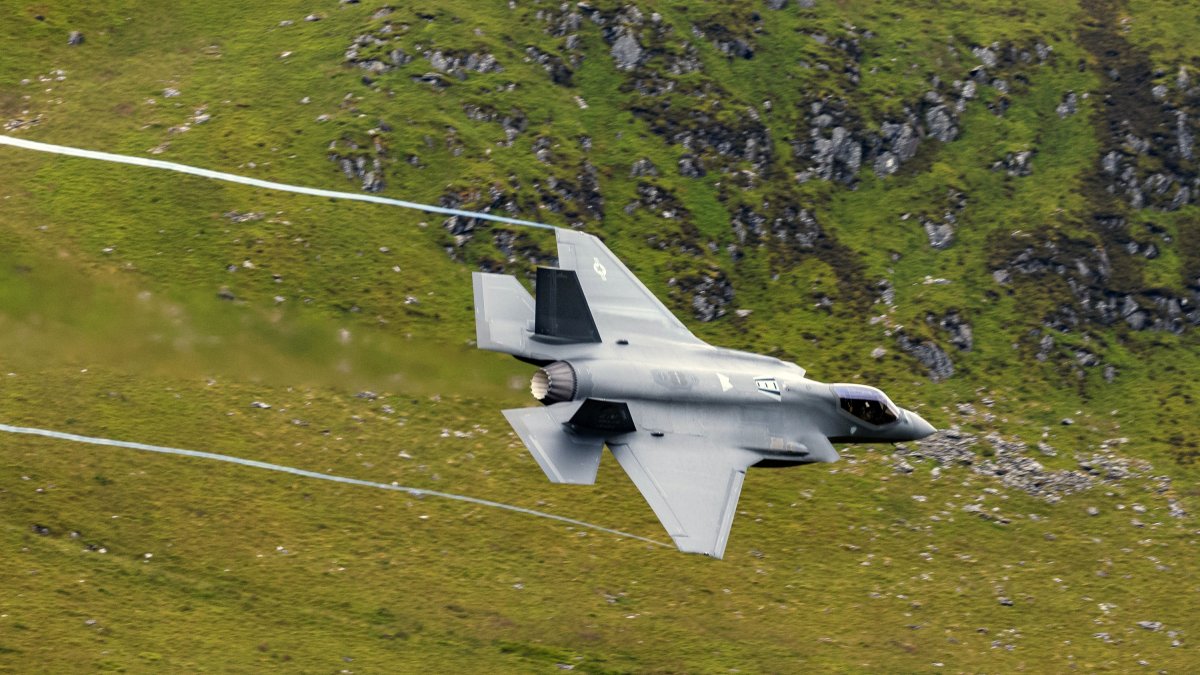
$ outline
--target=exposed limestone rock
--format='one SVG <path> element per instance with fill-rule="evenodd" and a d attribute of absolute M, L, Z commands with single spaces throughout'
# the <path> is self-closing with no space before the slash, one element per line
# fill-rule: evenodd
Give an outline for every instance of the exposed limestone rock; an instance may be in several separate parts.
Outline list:
<path fill-rule="evenodd" d="M 739 245 L 772 243 L 791 244 L 800 250 L 812 250 L 823 235 L 822 229 L 813 215 L 806 209 L 800 209 L 790 204 L 774 204 L 765 200 L 758 211 L 746 205 L 738 207 L 731 220 L 731 226 L 738 240 Z"/>
<path fill-rule="evenodd" d="M 897 444 L 896 455 L 910 462 L 928 459 L 943 467 L 967 467 L 977 474 L 994 476 L 1007 486 L 1055 502 L 1067 495 L 1085 491 L 1096 486 L 1149 475 L 1152 468 L 1147 462 L 1120 457 L 1102 444 L 1100 453 L 1078 456 L 1079 470 L 1049 470 L 1030 456 L 1028 446 L 1021 441 L 1006 439 L 992 432 L 983 439 L 952 428 L 912 444 Z M 1088 513 L 1095 516 L 1100 510 L 1089 507 Z M 983 453 L 975 452 L 982 445 Z"/>
<path fill-rule="evenodd" d="M 623 30 L 620 35 L 614 42 L 611 49 L 611 54 L 614 59 L 619 70 L 630 71 L 637 67 L 643 58 L 643 50 L 636 37 L 628 30 Z"/>
<path fill-rule="evenodd" d="M 1013 250 L 994 272 L 1010 279 L 1025 275 L 1046 284 L 1059 278 L 1075 303 L 1061 305 L 1044 319 L 1046 326 L 1063 333 L 1078 330 L 1083 323 L 1091 322 L 1101 326 L 1111 326 L 1122 323 L 1134 330 L 1149 330 L 1182 333 L 1187 327 L 1200 325 L 1200 278 L 1181 296 L 1162 289 L 1133 292 L 1114 287 L 1112 263 L 1106 250 L 1088 242 L 1060 238 Z M 1122 253 L 1130 251 L 1145 257 L 1157 256 L 1157 247 L 1150 243 L 1143 245 L 1129 242 Z M 1113 226 L 1124 226 L 1124 219 L 1115 217 Z"/>
<path fill-rule="evenodd" d="M 631 168 L 630 177 L 655 176 L 660 175 L 657 168 L 649 158 L 641 158 L 634 162 Z"/>
<path fill-rule="evenodd" d="M 950 246 L 953 241 L 954 235 L 954 228 L 953 226 L 956 221 L 954 214 L 947 212 L 947 219 L 940 221 L 936 221 L 926 218 L 922 218 L 921 223 L 926 233 L 929 240 L 930 246 L 936 249 L 944 249 Z"/>
<path fill-rule="evenodd" d="M 1031 175 L 1033 171 L 1031 161 L 1036 151 L 1028 150 L 1014 153 L 1007 153 L 1003 159 L 993 163 L 991 168 L 994 170 L 1004 170 L 1008 176 L 1017 177 L 1021 177 Z"/>
<path fill-rule="evenodd" d="M 1069 91 L 1062 95 L 1062 103 L 1058 103 L 1058 107 L 1054 109 L 1060 118 L 1067 118 L 1076 113 L 1074 111 L 1079 109 L 1079 97 L 1076 97 L 1074 91 Z"/>
<path fill-rule="evenodd" d="M 330 142 L 328 149 L 328 158 L 332 161 L 336 162 L 347 179 L 360 181 L 361 189 L 368 192 L 379 192 L 385 187 L 384 166 L 388 156 L 382 135 L 377 134 L 372 136 L 368 145 L 362 146 L 356 141 L 346 137 Z"/>
<path fill-rule="evenodd" d="M 510 147 L 515 139 L 528 128 L 528 118 L 522 110 L 515 108 L 504 114 L 489 106 L 482 106 L 471 104 L 464 104 L 463 110 L 467 118 L 473 121 L 496 123 L 501 125 L 505 138 L 497 144 Z"/>
<path fill-rule="evenodd" d="M 691 275 L 670 280 L 668 284 L 672 289 L 672 295 L 681 295 L 688 300 L 696 319 L 703 322 L 710 322 L 728 313 L 734 298 L 734 291 L 726 275 L 721 270 L 709 270 L 706 274 Z"/>
<path fill-rule="evenodd" d="M 928 370 L 930 379 L 937 383 L 953 376 L 955 371 L 952 361 L 941 347 L 930 341 L 911 338 L 901 330 L 896 332 L 896 340 L 901 349 L 915 358 Z"/>
<path fill-rule="evenodd" d="M 973 328 L 961 315 L 957 310 L 952 310 L 940 319 L 931 314 L 926 314 L 926 322 L 939 327 L 949 334 L 950 342 L 961 351 L 971 351 L 973 344 Z"/>

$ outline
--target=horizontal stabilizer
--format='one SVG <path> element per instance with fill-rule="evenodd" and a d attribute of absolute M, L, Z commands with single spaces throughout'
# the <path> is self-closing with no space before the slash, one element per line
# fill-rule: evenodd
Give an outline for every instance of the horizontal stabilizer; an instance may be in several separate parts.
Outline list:
<path fill-rule="evenodd" d="M 555 483 L 594 484 L 604 443 L 602 437 L 580 435 L 572 431 L 564 424 L 581 406 L 580 402 L 566 402 L 544 407 L 504 410 L 504 415 L 550 480 Z"/>
<path fill-rule="evenodd" d="M 599 343 L 601 339 L 576 272 L 569 270 L 542 267 L 537 269 L 535 333 L 539 336 L 551 338 L 557 341 L 575 343 Z"/>
<path fill-rule="evenodd" d="M 478 348 L 517 355 L 526 355 L 526 336 L 533 326 L 535 310 L 534 299 L 514 276 L 475 272 L 473 278 L 477 342 Z"/>

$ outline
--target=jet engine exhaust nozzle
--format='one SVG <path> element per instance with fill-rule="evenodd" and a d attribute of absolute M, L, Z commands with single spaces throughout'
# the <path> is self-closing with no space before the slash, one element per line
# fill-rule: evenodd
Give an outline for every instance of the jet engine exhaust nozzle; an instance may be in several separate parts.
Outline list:
<path fill-rule="evenodd" d="M 531 393 L 538 400 L 546 405 L 573 400 L 576 394 L 577 382 L 575 369 L 567 361 L 557 361 L 535 371 L 531 380 Z"/>

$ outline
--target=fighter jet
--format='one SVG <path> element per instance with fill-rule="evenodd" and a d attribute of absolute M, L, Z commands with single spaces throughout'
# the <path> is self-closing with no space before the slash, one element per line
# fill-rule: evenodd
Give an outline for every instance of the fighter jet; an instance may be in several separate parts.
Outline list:
<path fill-rule="evenodd" d="M 506 353 L 537 367 L 531 379 L 531 393 L 543 406 L 502 411 L 549 479 L 555 483 L 594 484 L 604 445 L 634 482 L 680 550 L 722 558 L 747 468 L 783 467 L 839 460 L 834 443 L 892 442 L 921 439 L 936 430 L 915 412 L 899 408 L 878 388 L 856 384 L 826 384 L 805 377 L 804 368 L 772 357 L 711 346 L 693 335 L 594 235 L 557 228 L 558 268 L 538 268 L 534 299 L 514 276 L 484 273 L 473 274 L 477 345 L 482 349 Z"/>

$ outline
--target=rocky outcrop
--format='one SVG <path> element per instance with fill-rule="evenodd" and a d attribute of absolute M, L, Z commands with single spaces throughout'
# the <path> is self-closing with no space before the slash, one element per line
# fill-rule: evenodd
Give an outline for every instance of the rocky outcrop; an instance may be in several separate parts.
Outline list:
<path fill-rule="evenodd" d="M 935 249 L 947 249 L 953 241 L 954 235 L 954 226 L 958 220 L 953 212 L 947 212 L 942 220 L 935 220 L 925 217 L 921 218 L 921 224 L 928 238 L 930 246 Z"/>
<path fill-rule="evenodd" d="M 957 310 L 951 310 L 940 318 L 933 314 L 927 314 L 925 319 L 927 324 L 938 327 L 948 334 L 950 343 L 961 351 L 971 351 L 973 347 L 973 328 Z"/>
<path fill-rule="evenodd" d="M 647 100 L 637 99 L 632 108 L 632 112 L 647 122 L 651 131 L 671 144 L 680 146 L 686 153 L 679 163 L 680 174 L 690 177 L 704 176 L 710 165 L 729 172 L 739 163 L 745 162 L 758 172 L 766 171 L 773 158 L 773 146 L 767 127 L 754 115 L 736 115 L 731 117 L 719 114 L 722 104 L 717 100 L 710 101 L 705 108 L 681 109 L 668 100 L 651 97 Z"/>
<path fill-rule="evenodd" d="M 956 229 L 959 223 L 959 216 L 966 208 L 968 202 L 966 194 L 950 188 L 946 193 L 944 208 L 939 216 L 919 214 L 918 220 L 928 239 L 931 247 L 939 250 L 947 248 L 953 243 Z M 901 214 L 901 221 L 907 221 L 914 216 L 910 213 Z"/>
<path fill-rule="evenodd" d="M 634 34 L 627 28 L 622 28 L 617 31 L 617 37 L 612 41 L 611 54 L 618 70 L 631 71 L 641 63 L 645 53 Z"/>
<path fill-rule="evenodd" d="M 764 200 L 756 209 L 743 205 L 736 208 L 730 222 L 740 247 L 770 242 L 774 244 L 789 246 L 801 250 L 812 250 L 824 233 L 816 218 L 806 209 L 800 208 L 785 200 Z"/>
<path fill-rule="evenodd" d="M 725 273 L 718 269 L 711 269 L 703 273 L 686 275 L 668 280 L 671 296 L 678 302 L 690 306 L 694 317 L 701 322 L 710 322 L 725 315 L 731 310 L 734 297 L 734 290 Z"/>
<path fill-rule="evenodd" d="M 526 114 L 521 109 L 514 107 L 510 108 L 508 112 L 502 112 L 489 105 L 464 104 L 463 111 L 468 120 L 479 122 L 497 123 L 502 127 L 504 138 L 497 144 L 506 147 L 511 146 L 514 140 L 528 128 L 528 120 Z"/>
<path fill-rule="evenodd" d="M 934 342 L 911 337 L 902 330 L 897 330 L 895 334 L 896 341 L 901 350 L 913 357 L 927 369 L 929 378 L 935 382 L 943 381 L 953 376 L 955 372 L 954 364 L 944 350 Z"/>
<path fill-rule="evenodd" d="M 601 193 L 596 168 L 585 160 L 578 168 L 573 180 L 560 177 L 555 171 L 530 183 L 536 198 L 536 209 L 564 215 L 571 227 L 583 227 L 585 219 L 598 221 L 603 219 L 605 201 Z"/>
<path fill-rule="evenodd" d="M 1126 203 L 1130 208 L 1174 211 L 1197 200 L 1200 190 L 1200 169 L 1194 155 L 1194 138 L 1200 131 L 1200 88 L 1193 86 L 1187 65 L 1181 65 L 1176 73 L 1154 68 L 1148 55 L 1126 41 L 1124 22 L 1111 4 L 1098 2 L 1088 5 L 1094 19 L 1081 34 L 1082 43 L 1094 56 L 1102 73 L 1104 105 L 1097 108 L 1096 129 L 1102 145 L 1097 178 L 1100 190 Z"/>
<path fill-rule="evenodd" d="M 798 129 L 791 144 L 798 178 L 801 182 L 816 179 L 854 185 L 861 166 L 870 166 L 877 176 L 886 177 L 894 174 L 916 155 L 923 139 L 931 139 L 944 143 L 954 141 L 960 133 L 959 118 L 969 102 L 981 97 L 980 86 L 988 86 L 994 91 L 986 105 L 1000 116 L 1008 109 L 1007 97 L 1012 87 L 1008 80 L 1023 81 L 1029 67 L 1048 61 L 1052 55 L 1050 49 L 1039 42 L 1030 47 L 1012 45 L 974 46 L 971 51 L 980 63 L 959 79 L 948 83 L 937 77 L 930 78 L 929 88 L 921 98 L 902 105 L 902 116 L 891 116 L 881 120 L 877 131 L 868 131 L 865 119 L 874 115 L 844 99 L 828 97 L 808 102 L 804 111 L 804 126 Z M 829 70 L 839 68 L 847 82 L 847 90 L 852 91 L 859 81 L 858 64 L 864 54 L 859 41 L 874 39 L 872 32 L 848 28 L 846 35 L 835 37 L 815 33 L 812 38 L 830 50 L 830 59 L 818 65 Z M 1013 159 L 1027 163 L 1030 155 Z"/>
<path fill-rule="evenodd" d="M 1014 153 L 1006 153 L 1004 158 L 993 163 L 991 167 L 993 171 L 998 171 L 1003 170 L 1009 177 L 1022 177 L 1031 175 L 1033 172 L 1031 161 L 1037 152 L 1033 150 L 1027 150 Z"/>
<path fill-rule="evenodd" d="M 1065 118 L 1075 114 L 1078 108 L 1078 98 L 1074 91 L 1069 91 L 1063 95 L 1063 99 L 1056 108 L 1056 112 L 1060 118 Z"/>
<path fill-rule="evenodd" d="M 541 65 L 554 83 L 563 86 L 572 86 L 574 72 L 561 56 L 545 52 L 534 46 L 528 46 L 525 51 L 528 57 L 533 61 Z"/>
<path fill-rule="evenodd" d="M 1200 279 L 1196 279 L 1182 295 L 1163 289 L 1138 289 L 1129 287 L 1129 282 L 1118 283 L 1114 262 L 1107 248 L 1063 237 L 1054 237 L 1038 243 L 1012 249 L 992 272 L 998 283 L 1009 283 L 1024 276 L 1042 284 L 1057 279 L 1073 302 L 1060 304 L 1044 318 L 1045 327 L 1059 331 L 1073 331 L 1090 324 L 1104 327 L 1124 325 L 1133 330 L 1150 330 L 1181 333 L 1190 326 L 1200 325 Z M 1156 255 L 1157 247 L 1131 240 L 1120 246 L 1120 239 L 1114 232 L 1115 248 L 1124 256 L 1138 255 L 1149 257 Z M 1122 268 L 1130 266 L 1128 259 L 1117 260 Z"/>
<path fill-rule="evenodd" d="M 631 178 L 647 176 L 659 176 L 659 171 L 652 161 L 647 158 L 641 158 L 633 163 L 629 174 Z"/>
<path fill-rule="evenodd" d="M 1094 453 L 1077 455 L 1078 470 L 1050 470 L 1032 457 L 1028 447 L 1024 442 L 991 433 L 983 438 L 952 428 L 911 444 L 897 444 L 896 459 L 909 463 L 931 460 L 940 467 L 964 467 L 977 474 L 994 477 L 1006 486 L 1054 502 L 1068 495 L 1083 492 L 1099 485 L 1112 484 L 1132 478 L 1149 477 L 1153 467 L 1146 462 L 1123 457 L 1113 451 L 1114 442 L 1106 442 Z M 1171 481 L 1163 477 L 1152 477 L 1162 490 L 1168 489 Z"/>
<path fill-rule="evenodd" d="M 347 179 L 359 182 L 361 189 L 368 192 L 380 192 L 385 186 L 384 169 L 389 159 L 382 130 L 374 129 L 367 142 L 363 143 L 346 136 L 332 142 L 328 146 L 328 158 L 336 163 Z"/>
<path fill-rule="evenodd" d="M 716 81 L 687 79 L 687 75 L 702 71 L 703 65 L 692 39 L 707 41 L 732 58 L 749 58 L 753 53 L 753 28 L 733 30 L 726 25 L 755 25 L 762 20 L 754 12 L 745 12 L 745 22 L 697 21 L 689 37 L 677 35 L 674 27 L 655 12 L 647 15 L 634 5 L 603 11 L 584 4 L 574 6 L 562 5 L 559 10 L 539 10 L 537 15 L 545 24 L 546 33 L 571 39 L 585 21 L 597 26 L 617 69 L 627 75 L 622 90 L 637 94 L 630 111 L 648 124 L 652 132 L 683 150 L 677 165 L 681 176 L 699 178 L 714 170 L 730 172 L 745 162 L 756 172 L 765 172 L 773 160 L 773 143 L 757 111 L 724 92 Z M 564 50 L 572 49 L 565 41 Z"/>
<path fill-rule="evenodd" d="M 511 195 L 500 185 L 492 184 L 485 193 L 477 189 L 469 189 L 447 192 L 439 198 L 438 205 L 444 208 L 467 210 L 483 213 L 497 213 L 514 216 L 519 215 L 519 207 Z M 491 221 L 465 216 L 454 215 L 443 220 L 443 227 L 453 236 L 455 249 L 461 248 L 471 241 L 479 231 L 485 231 L 491 227 Z M 451 250 L 452 257 L 455 252 Z"/>
<path fill-rule="evenodd" d="M 354 37 L 342 56 L 345 63 L 364 70 L 363 83 L 373 84 L 380 76 L 403 67 L 414 61 L 414 53 L 427 62 L 432 71 L 422 75 L 412 75 L 414 80 L 425 82 L 439 88 L 444 88 L 452 80 L 465 81 L 470 73 L 498 73 L 504 70 L 494 55 L 485 51 L 444 48 L 426 44 L 418 45 L 409 38 L 409 24 L 395 20 L 395 10 L 386 6 L 374 14 L 371 29 Z"/>
<path fill-rule="evenodd" d="M 624 207 L 625 213 L 632 215 L 641 209 L 660 218 L 667 220 L 685 220 L 689 218 L 690 214 L 674 191 L 657 183 L 645 181 L 639 181 L 636 187 L 636 198 Z"/>

